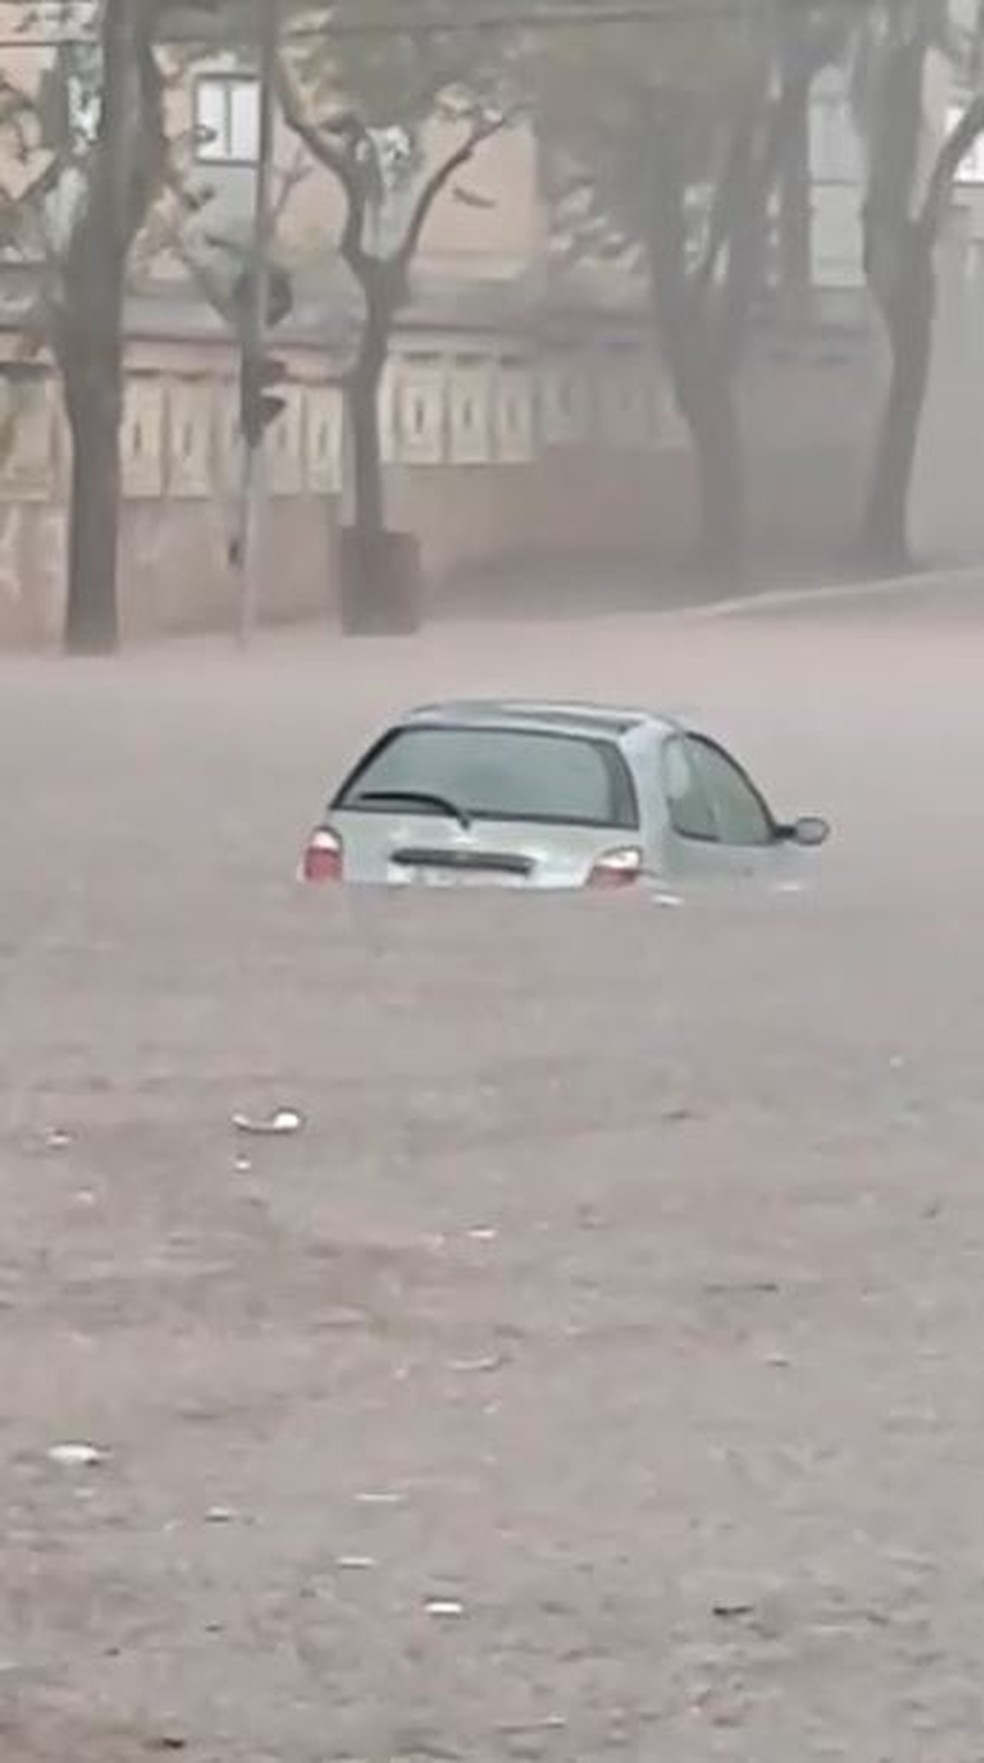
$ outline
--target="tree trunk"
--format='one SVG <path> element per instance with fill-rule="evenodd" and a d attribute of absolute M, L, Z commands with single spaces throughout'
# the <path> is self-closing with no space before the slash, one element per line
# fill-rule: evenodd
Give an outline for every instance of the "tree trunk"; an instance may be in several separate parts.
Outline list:
<path fill-rule="evenodd" d="M 71 500 L 69 522 L 67 601 L 64 646 L 69 654 L 111 653 L 118 647 L 117 570 L 120 480 L 119 429 L 123 398 L 125 286 L 128 252 L 157 188 L 163 147 L 162 86 L 151 43 L 153 7 L 133 0 L 106 0 L 101 24 L 102 98 L 97 136 L 88 158 L 85 194 L 73 223 L 59 281 L 53 339 L 64 383 L 66 410 L 72 438 Z"/>
<path fill-rule="evenodd" d="M 64 365 L 67 413 L 72 437 L 72 456 L 68 554 L 68 582 L 64 645 L 67 653 L 74 655 L 110 654 L 118 647 L 117 563 L 120 501 L 120 414 L 122 394 L 122 349 L 117 338 L 117 347 Z"/>
<path fill-rule="evenodd" d="M 701 371 L 702 383 L 691 387 L 684 413 L 693 437 L 700 498 L 700 520 L 697 553 L 697 565 L 712 584 L 730 583 L 739 584 L 745 573 L 747 537 L 746 502 L 742 448 L 734 387 L 729 376 L 708 363 Z"/>
<path fill-rule="evenodd" d="M 379 393 L 392 324 L 392 308 L 379 298 L 373 302 L 367 293 L 367 317 L 358 360 L 346 383 L 346 408 L 349 436 L 352 490 L 351 525 L 342 532 L 341 627 L 351 634 L 404 634 L 418 629 L 421 605 L 419 547 L 411 535 L 389 531 L 386 520 L 384 475 L 379 423 Z"/>
<path fill-rule="evenodd" d="M 747 513 L 742 438 L 733 376 L 722 356 L 713 322 L 699 303 L 687 313 L 661 314 L 666 357 L 678 408 L 690 432 L 694 450 L 699 498 L 699 521 L 695 555 L 696 567 L 711 585 L 740 582 L 745 571 L 747 544 Z"/>
<path fill-rule="evenodd" d="M 343 629 L 354 635 L 389 629 L 391 621 L 391 573 L 393 566 L 386 527 L 384 482 L 379 413 L 379 395 L 389 336 L 389 326 L 374 297 L 375 289 L 363 279 L 367 310 L 358 358 L 345 383 L 345 401 L 351 482 L 350 523 L 342 534 L 341 620 Z"/>
<path fill-rule="evenodd" d="M 688 427 L 693 444 L 699 492 L 699 522 L 695 563 L 708 584 L 737 581 L 743 575 L 747 539 L 742 437 L 736 406 L 734 378 L 748 318 L 738 297 L 751 287 L 747 246 L 751 230 L 744 231 L 724 289 L 715 286 L 713 276 L 697 278 L 687 268 L 687 229 L 683 179 L 678 160 L 679 143 L 670 132 L 659 135 L 659 152 L 651 163 L 651 224 L 646 246 L 650 298 L 654 325 L 680 413 Z"/>
<path fill-rule="evenodd" d="M 928 387 L 935 308 L 936 282 L 932 240 L 912 223 L 890 298 L 881 303 L 891 354 L 891 380 L 879 423 L 858 549 L 862 563 L 868 569 L 880 574 L 903 573 L 912 566 L 908 535 L 908 509 L 921 419 Z"/>
<path fill-rule="evenodd" d="M 379 414 L 379 394 L 385 354 L 365 354 L 346 384 L 346 402 L 352 465 L 352 522 L 355 532 L 371 545 L 385 529 L 385 504 Z"/>

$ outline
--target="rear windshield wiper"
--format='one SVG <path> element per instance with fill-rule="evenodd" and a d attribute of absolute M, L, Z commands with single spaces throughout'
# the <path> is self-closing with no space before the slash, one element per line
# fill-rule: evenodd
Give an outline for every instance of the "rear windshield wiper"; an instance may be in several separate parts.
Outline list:
<path fill-rule="evenodd" d="M 471 823 L 469 814 L 443 796 L 427 792 L 395 790 L 363 791 L 351 799 L 347 806 L 357 806 L 363 803 L 388 803 L 415 805 L 432 808 L 442 815 L 454 820 L 463 828 L 467 829 Z"/>

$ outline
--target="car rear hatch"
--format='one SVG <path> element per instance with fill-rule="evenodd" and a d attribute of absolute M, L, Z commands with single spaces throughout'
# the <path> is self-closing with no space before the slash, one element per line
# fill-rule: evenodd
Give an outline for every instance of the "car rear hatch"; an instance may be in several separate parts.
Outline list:
<path fill-rule="evenodd" d="M 396 816 L 343 810 L 332 815 L 332 823 L 343 841 L 345 880 L 399 886 L 526 888 L 577 888 L 585 885 L 595 863 L 615 846 L 626 844 L 625 829 L 569 826 L 543 822 L 474 820 L 467 828 L 431 815 Z"/>
<path fill-rule="evenodd" d="M 342 872 L 346 881 L 410 885 L 558 888 L 584 886 L 599 857 L 638 843 L 638 812 L 631 772 L 615 741 L 588 730 L 520 725 L 420 721 L 401 725 L 383 737 L 344 784 L 328 814 L 344 846 Z"/>

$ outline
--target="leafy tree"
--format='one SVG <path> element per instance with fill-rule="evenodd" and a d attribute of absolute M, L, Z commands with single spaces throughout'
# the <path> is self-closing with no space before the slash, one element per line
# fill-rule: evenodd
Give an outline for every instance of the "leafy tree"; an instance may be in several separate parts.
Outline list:
<path fill-rule="evenodd" d="M 64 646 L 69 653 L 110 653 L 120 641 L 117 582 L 120 496 L 120 426 L 124 388 L 125 308 L 129 267 L 134 247 L 168 178 L 170 159 L 165 120 L 166 77 L 158 50 L 174 19 L 206 17 L 222 9 L 222 0 L 61 0 L 52 62 L 37 92 L 20 89 L 10 74 L 0 75 L 0 130 L 13 146 L 17 179 L 0 193 L 0 243 L 41 266 L 37 300 L 23 353 L 50 346 L 60 374 L 72 446 Z M 38 28 L 33 8 L 23 14 L 25 28 Z"/>
<path fill-rule="evenodd" d="M 394 32 L 392 0 L 337 0 L 336 5 L 310 7 L 280 57 L 278 91 L 284 118 L 317 161 L 332 173 L 344 195 L 344 215 L 337 247 L 358 289 L 362 310 L 358 347 L 342 381 L 353 470 L 353 623 L 370 625 L 387 616 L 383 603 L 390 591 L 394 535 L 387 533 L 379 421 L 379 390 L 396 320 L 410 299 L 412 268 L 426 225 L 439 196 L 485 141 L 508 125 L 512 116 L 504 100 L 504 40 L 497 31 L 468 31 L 469 0 L 414 0 L 412 25 Z M 435 164 L 426 162 L 424 133 L 435 120 L 453 125 L 455 141 Z"/>
<path fill-rule="evenodd" d="M 920 425 L 930 372 L 937 291 L 937 249 L 961 162 L 984 129 L 984 96 L 972 96 L 944 137 L 933 139 L 933 120 L 927 114 L 926 93 L 932 55 L 945 55 L 969 88 L 978 78 L 984 7 L 979 12 L 976 32 L 964 35 L 954 28 L 946 0 L 887 0 L 862 21 L 855 46 L 853 84 L 858 113 L 867 145 L 868 170 L 864 214 L 864 262 L 867 279 L 883 322 L 891 357 L 889 384 L 877 430 L 859 541 L 861 562 L 876 572 L 888 573 L 909 568 L 908 507 Z"/>
<path fill-rule="evenodd" d="M 699 564 L 712 577 L 740 575 L 746 557 L 746 510 L 736 381 L 767 272 L 772 200 L 792 150 L 801 146 L 810 91 L 817 72 L 843 50 L 846 28 L 841 7 L 799 9 L 790 22 L 782 6 L 751 7 L 724 20 L 720 8 L 695 0 L 691 13 L 589 33 L 575 28 L 542 48 L 536 60 L 540 126 L 557 170 L 555 193 L 560 218 L 568 227 L 571 257 L 593 253 L 622 260 L 642 273 L 648 285 L 654 324 L 676 400 L 693 440 L 700 494 Z"/>
<path fill-rule="evenodd" d="M 153 45 L 166 0 L 102 0 L 85 10 L 69 3 L 62 7 L 64 37 L 39 95 L 21 92 L 7 79 L 5 127 L 15 133 L 22 166 L 42 165 L 18 188 L 5 193 L 6 237 L 42 262 L 36 324 L 39 337 L 51 347 L 61 375 L 72 446 L 65 646 L 72 653 L 110 652 L 118 643 L 117 570 L 120 477 L 119 432 L 123 387 L 123 325 L 127 260 L 160 182 L 165 153 L 164 82 Z"/>

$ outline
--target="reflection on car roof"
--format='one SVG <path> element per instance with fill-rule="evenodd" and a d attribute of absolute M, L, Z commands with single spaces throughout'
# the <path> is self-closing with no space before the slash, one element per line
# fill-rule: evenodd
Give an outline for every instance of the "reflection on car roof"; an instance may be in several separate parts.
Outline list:
<path fill-rule="evenodd" d="M 484 723 L 500 727 L 534 726 L 568 731 L 591 732 L 623 735 L 644 723 L 658 723 L 665 720 L 653 712 L 588 702 L 543 700 L 490 699 L 444 701 L 416 707 L 402 719 L 405 723 L 420 722 L 472 725 Z"/>

